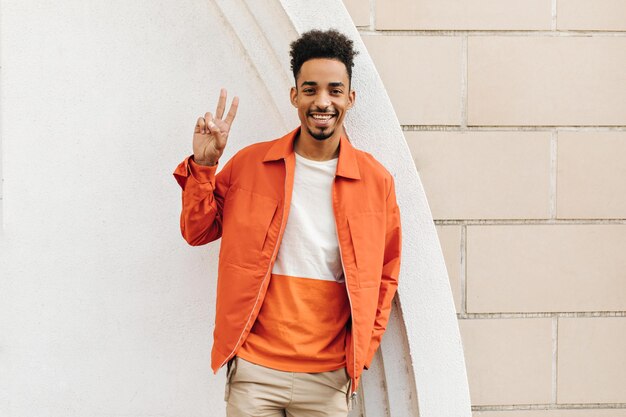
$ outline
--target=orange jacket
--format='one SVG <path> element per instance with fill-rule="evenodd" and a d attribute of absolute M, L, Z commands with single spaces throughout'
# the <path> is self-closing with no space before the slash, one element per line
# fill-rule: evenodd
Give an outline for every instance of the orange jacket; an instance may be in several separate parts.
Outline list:
<path fill-rule="evenodd" d="M 215 327 L 212 354 L 212 366 L 214 373 L 233 357 L 246 338 L 260 310 L 269 283 L 269 279 L 288 217 L 294 179 L 295 161 L 293 142 L 299 132 L 298 128 L 283 137 L 272 141 L 257 143 L 242 149 L 229 160 L 219 174 L 215 175 L 216 167 L 205 167 L 195 164 L 189 156 L 175 169 L 174 176 L 182 188 L 182 211 L 180 223 L 183 237 L 191 245 L 202 245 L 222 237 L 219 257 Z M 400 213 L 396 202 L 393 177 L 370 154 L 355 149 L 345 137 L 341 137 L 337 169 L 333 189 L 333 205 L 341 258 L 351 310 L 351 321 L 346 344 L 347 371 L 352 380 L 352 393 L 356 392 L 363 368 L 369 366 L 379 345 L 390 315 L 392 300 L 397 289 L 401 249 Z"/>

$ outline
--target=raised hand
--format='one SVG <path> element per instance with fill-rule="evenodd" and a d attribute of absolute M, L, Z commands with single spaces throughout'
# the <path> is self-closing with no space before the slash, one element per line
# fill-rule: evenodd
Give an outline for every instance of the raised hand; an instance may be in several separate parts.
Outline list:
<path fill-rule="evenodd" d="M 227 95 L 227 90 L 222 87 L 214 117 L 210 112 L 205 113 L 204 117 L 198 118 L 194 131 L 193 140 L 193 145 L 194 161 L 199 164 L 204 165 L 215 165 L 221 156 L 225 148 L 232 123 L 236 115 L 239 102 L 238 96 L 234 97 L 226 117 L 222 119 L 225 110 Z"/>

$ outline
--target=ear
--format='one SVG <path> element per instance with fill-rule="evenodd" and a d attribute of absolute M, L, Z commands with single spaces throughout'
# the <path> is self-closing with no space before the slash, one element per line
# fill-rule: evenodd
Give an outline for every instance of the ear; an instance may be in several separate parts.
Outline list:
<path fill-rule="evenodd" d="M 297 98 L 298 92 L 296 87 L 291 87 L 290 94 L 290 100 L 293 106 L 296 107 L 297 107 Z"/>
<path fill-rule="evenodd" d="M 350 90 L 348 98 L 348 102 L 347 109 L 351 109 L 353 106 L 355 102 L 356 97 L 356 93 L 355 90 Z"/>

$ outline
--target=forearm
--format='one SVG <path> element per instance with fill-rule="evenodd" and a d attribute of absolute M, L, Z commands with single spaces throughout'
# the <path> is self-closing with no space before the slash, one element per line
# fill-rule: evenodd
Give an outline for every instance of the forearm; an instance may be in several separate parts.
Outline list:
<path fill-rule="evenodd" d="M 221 208 L 215 195 L 216 187 L 216 173 L 217 165 L 209 166 L 203 166 L 194 162 L 193 157 L 188 157 L 176 168 L 174 175 L 182 190 L 182 208 L 180 220 L 181 233 L 186 241 L 191 245 L 202 245 L 217 239 L 221 236 Z"/>

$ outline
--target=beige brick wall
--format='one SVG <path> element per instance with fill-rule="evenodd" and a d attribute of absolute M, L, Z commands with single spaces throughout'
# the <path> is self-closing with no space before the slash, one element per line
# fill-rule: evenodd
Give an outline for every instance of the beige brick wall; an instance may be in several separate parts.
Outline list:
<path fill-rule="evenodd" d="M 376 20 L 375 29 L 380 30 L 509 30 L 549 30 L 551 25 L 551 5 L 550 0 L 475 0 L 471 1 L 463 0 L 378 0 L 375 2 Z"/>
<path fill-rule="evenodd" d="M 560 30 L 586 30 L 609 31 L 626 31 L 626 2 L 622 0 L 558 0 L 557 6 L 557 28 Z"/>
<path fill-rule="evenodd" d="M 626 74 L 624 67 L 626 60 L 626 37 L 590 36 L 586 35 L 560 36 L 547 35 L 519 36 L 468 36 L 468 124 L 482 126 L 516 126 L 609 125 L 621 126 L 626 125 Z"/>
<path fill-rule="evenodd" d="M 404 132 L 426 192 L 434 218 L 443 220 L 468 219 L 502 219 L 549 218 L 551 137 L 549 132 L 533 132 L 414 131 Z"/>
<path fill-rule="evenodd" d="M 431 36 L 427 37 L 411 36 L 372 36 L 364 35 L 363 39 L 370 54 L 374 57 L 377 69 L 394 104 L 398 118 L 402 124 L 457 125 L 461 120 L 461 81 L 459 76 L 461 64 L 462 38 L 457 37 Z M 402 63 L 398 62 L 398 57 L 404 57 Z"/>
<path fill-rule="evenodd" d="M 474 417 L 626 417 L 626 0 L 346 0 L 345 2 L 378 69 L 395 108 L 432 209 L 449 275 L 465 350 Z"/>
<path fill-rule="evenodd" d="M 564 219 L 626 219 L 626 139 L 626 131 L 601 132 L 575 131 L 558 132 L 557 165 L 557 217 Z M 622 105 L 626 108 L 626 100 Z"/>
<path fill-rule="evenodd" d="M 491 319 L 463 320 L 459 322 L 466 357 L 468 377 L 470 381 L 470 393 L 473 405 L 495 405 L 549 403 L 551 396 L 552 323 L 550 318 L 510 318 L 506 319 Z"/>

